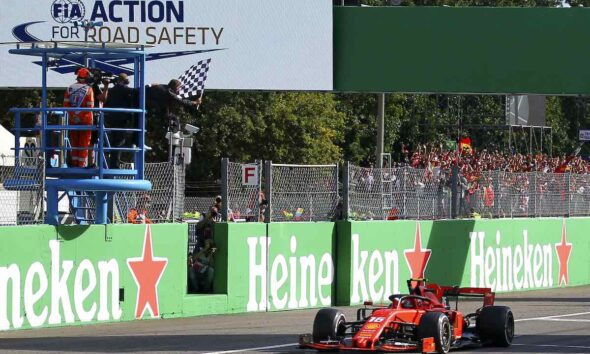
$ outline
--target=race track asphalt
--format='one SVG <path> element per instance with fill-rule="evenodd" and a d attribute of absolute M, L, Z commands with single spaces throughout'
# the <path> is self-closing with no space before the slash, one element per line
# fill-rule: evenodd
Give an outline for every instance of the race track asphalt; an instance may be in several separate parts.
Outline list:
<path fill-rule="evenodd" d="M 0 333 L 0 353 L 182 353 L 186 352 L 227 354 L 236 353 L 314 353 L 296 348 L 297 334 L 310 332 L 316 310 L 294 311 L 199 317 L 181 319 L 153 320 L 85 326 L 5 332 Z M 516 317 L 516 336 L 513 347 L 507 348 L 479 348 L 458 351 L 464 353 L 590 353 L 590 286 L 561 289 L 504 294 L 497 295 L 496 304 L 511 306 Z M 354 308 L 342 308 L 349 318 L 354 318 Z M 465 303 L 467 307 L 475 304 Z"/>

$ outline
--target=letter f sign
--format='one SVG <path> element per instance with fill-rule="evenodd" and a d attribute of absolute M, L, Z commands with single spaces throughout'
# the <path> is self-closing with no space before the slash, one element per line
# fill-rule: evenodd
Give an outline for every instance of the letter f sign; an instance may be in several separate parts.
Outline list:
<path fill-rule="evenodd" d="M 258 186 L 259 182 L 259 180 L 258 165 L 242 165 L 242 184 L 246 186 Z"/>

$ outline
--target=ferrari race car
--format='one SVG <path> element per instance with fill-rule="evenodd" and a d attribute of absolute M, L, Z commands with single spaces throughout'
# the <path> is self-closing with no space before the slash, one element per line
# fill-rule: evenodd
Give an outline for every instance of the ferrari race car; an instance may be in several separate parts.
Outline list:
<path fill-rule="evenodd" d="M 402 352 L 419 351 L 423 353 L 447 353 L 452 349 L 485 345 L 505 347 L 510 346 L 514 336 L 514 317 L 510 307 L 494 305 L 495 295 L 489 288 L 465 288 L 427 284 L 425 279 L 410 279 L 408 282 L 409 294 L 394 294 L 389 297 L 391 305 L 375 306 L 369 302 L 357 311 L 356 321 L 347 322 L 343 313 L 337 309 L 329 308 L 322 309 L 316 314 L 313 326 L 313 333 L 300 335 L 299 342 L 301 348 L 310 348 L 322 351 L 361 351 Z M 474 312 L 465 315 L 458 310 L 458 297 L 483 297 L 483 305 Z M 455 309 L 451 309 L 449 300 L 455 300 Z"/>

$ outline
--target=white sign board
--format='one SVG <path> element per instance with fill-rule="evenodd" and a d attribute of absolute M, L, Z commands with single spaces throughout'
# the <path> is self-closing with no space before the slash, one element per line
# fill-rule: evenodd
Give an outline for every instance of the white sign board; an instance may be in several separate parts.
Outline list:
<path fill-rule="evenodd" d="M 580 130 L 579 133 L 579 141 L 590 141 L 590 130 Z"/>
<path fill-rule="evenodd" d="M 0 42 L 37 41 L 85 41 L 84 29 L 75 25 L 76 21 L 103 22 L 88 32 L 88 41 L 149 45 L 146 77 L 147 83 L 167 83 L 170 79 L 179 77 L 191 66 L 202 60 L 212 59 L 205 89 L 246 90 L 333 90 L 332 0 L 88 0 L 3 0 L 0 15 Z M 0 45 L 0 87 L 39 87 L 41 83 L 41 67 L 33 62 L 41 59 L 7 53 L 15 45 Z M 74 81 L 74 73 L 59 73 L 52 69 L 48 77 L 48 87 L 65 87 Z"/>
<path fill-rule="evenodd" d="M 247 186 L 258 186 L 259 184 L 259 166 L 257 165 L 242 165 L 242 185 Z"/>

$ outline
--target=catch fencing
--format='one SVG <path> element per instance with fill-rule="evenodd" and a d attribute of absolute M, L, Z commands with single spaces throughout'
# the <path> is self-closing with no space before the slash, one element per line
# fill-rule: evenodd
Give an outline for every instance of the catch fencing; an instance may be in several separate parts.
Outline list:
<path fill-rule="evenodd" d="M 270 195 L 270 221 L 319 221 L 334 220 L 339 201 L 338 186 L 338 165 L 296 165 L 274 164 L 268 162 L 265 167 L 270 169 L 270 181 L 269 185 Z"/>
<path fill-rule="evenodd" d="M 185 168 L 183 163 L 164 162 L 162 163 L 146 163 L 144 170 L 145 179 L 152 183 L 152 189 L 148 191 L 136 192 L 119 192 L 115 194 L 114 201 L 115 218 L 113 223 L 130 223 L 128 216 L 132 208 L 141 211 L 142 209 L 146 211 L 146 216 L 154 223 L 163 223 L 181 220 L 184 209 L 184 194 Z M 121 168 L 131 167 L 130 165 Z"/>
<path fill-rule="evenodd" d="M 451 192 L 449 176 L 443 171 L 435 171 L 416 169 L 408 167 L 396 168 L 366 168 L 354 166 L 347 163 L 345 167 L 345 202 L 348 218 L 354 220 L 436 219 L 451 218 Z"/>
<path fill-rule="evenodd" d="M 485 173 L 480 176 L 460 176 L 460 191 L 463 203 L 459 210 L 459 216 L 466 216 L 475 213 L 485 217 L 547 217 L 570 216 L 590 216 L 590 175 L 563 173 L 542 173 L 538 172 L 522 173 L 512 173 L 495 171 Z"/>
<path fill-rule="evenodd" d="M 2 156 L 0 159 L 0 226 L 15 225 L 19 225 L 42 224 L 44 216 L 44 160 L 36 157 L 23 157 L 16 159 L 11 156 Z"/>
<path fill-rule="evenodd" d="M 263 173 L 262 163 L 258 161 L 248 164 L 243 164 L 231 162 L 227 159 L 222 159 L 222 190 L 223 210 L 220 211 L 224 220 L 239 221 L 258 221 L 261 213 L 261 208 L 264 208 L 262 188 Z"/>
<path fill-rule="evenodd" d="M 502 171 L 488 171 L 470 175 L 466 175 L 438 169 L 417 169 L 409 167 L 376 169 L 358 167 L 347 164 L 348 179 L 345 183 L 345 202 L 348 218 L 353 220 L 440 219 L 479 217 L 490 218 L 541 217 L 578 216 L 590 216 L 590 175 L 584 174 L 529 172 L 531 173 L 514 173 Z"/>
<path fill-rule="evenodd" d="M 263 165 L 260 161 L 250 164 L 243 164 L 231 162 L 227 159 L 222 159 L 222 197 L 224 201 L 222 213 L 225 220 L 242 221 L 320 221 L 333 220 L 337 215 L 339 202 L 338 183 L 338 165 L 297 165 L 275 164 L 268 160 Z"/>

